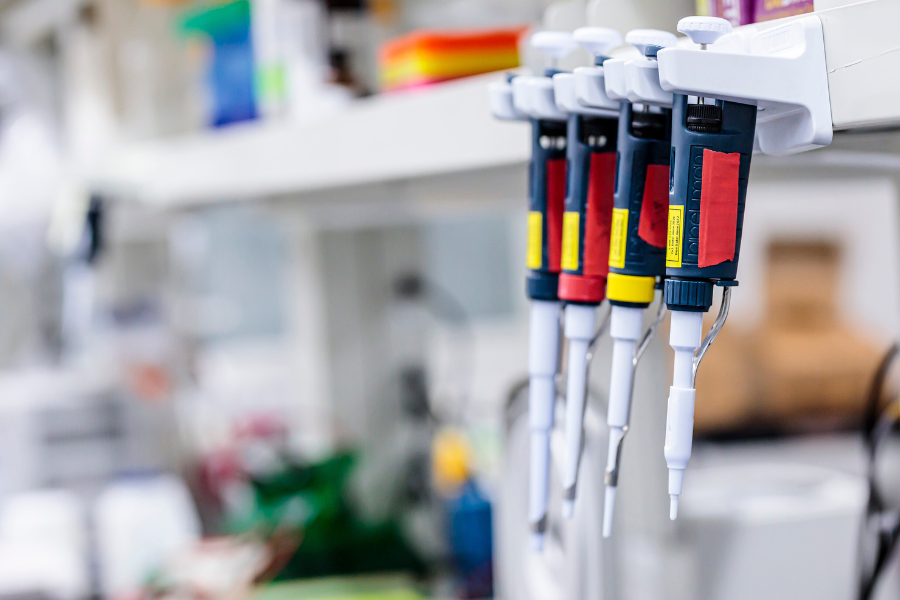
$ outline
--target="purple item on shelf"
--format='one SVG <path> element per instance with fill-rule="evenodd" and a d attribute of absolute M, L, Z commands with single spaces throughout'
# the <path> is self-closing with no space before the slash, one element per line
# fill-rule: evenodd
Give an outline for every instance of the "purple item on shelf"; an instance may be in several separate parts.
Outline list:
<path fill-rule="evenodd" d="M 754 0 L 710 0 L 710 8 L 711 16 L 723 18 L 727 20 L 734 26 L 746 25 L 754 22 Z M 771 3 L 774 0 L 765 0 L 765 2 Z M 756 0 L 757 5 L 761 4 L 760 0 Z"/>
<path fill-rule="evenodd" d="M 814 8 L 814 4 L 813 0 L 755 0 L 755 18 L 756 22 L 766 21 L 796 15 L 813 12 Z"/>

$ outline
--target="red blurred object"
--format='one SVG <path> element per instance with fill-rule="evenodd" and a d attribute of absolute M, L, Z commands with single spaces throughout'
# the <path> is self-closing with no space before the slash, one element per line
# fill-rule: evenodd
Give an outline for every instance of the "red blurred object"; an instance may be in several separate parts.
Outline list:
<path fill-rule="evenodd" d="M 518 67 L 520 63 L 519 43 L 527 29 L 524 25 L 508 28 L 469 30 L 419 30 L 389 41 L 382 46 L 379 57 L 381 81 L 384 89 L 391 90 L 410 88 L 468 76 Z"/>

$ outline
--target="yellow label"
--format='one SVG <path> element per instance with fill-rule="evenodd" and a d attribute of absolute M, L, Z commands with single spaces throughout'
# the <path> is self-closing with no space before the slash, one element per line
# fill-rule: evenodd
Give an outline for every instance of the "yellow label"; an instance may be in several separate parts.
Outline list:
<path fill-rule="evenodd" d="M 563 270 L 568 271 L 578 271 L 579 262 L 580 212 L 565 212 L 563 218 L 562 247 L 562 256 L 561 265 Z"/>
<path fill-rule="evenodd" d="M 667 243 L 666 262 L 666 267 L 680 268 L 682 264 L 683 221 L 684 213 L 684 207 L 680 205 L 670 205 L 668 215 Z"/>
<path fill-rule="evenodd" d="M 613 268 L 624 268 L 625 264 L 627 233 L 629 212 L 627 208 L 613 208 L 610 242 L 609 266 Z"/>
<path fill-rule="evenodd" d="M 528 269 L 537 270 L 542 267 L 543 252 L 542 251 L 542 242 L 543 216 L 541 212 L 534 211 L 529 213 L 528 218 L 528 235 L 526 265 Z"/>

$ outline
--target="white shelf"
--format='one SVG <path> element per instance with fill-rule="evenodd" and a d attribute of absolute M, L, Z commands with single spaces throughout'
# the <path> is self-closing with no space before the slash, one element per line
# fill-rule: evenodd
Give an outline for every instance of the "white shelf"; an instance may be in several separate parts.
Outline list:
<path fill-rule="evenodd" d="M 529 129 L 526 123 L 499 122 L 490 116 L 486 86 L 503 75 L 493 74 L 362 100 L 344 110 L 307 125 L 254 123 L 183 137 L 137 144 L 116 150 L 88 179 L 92 186 L 120 197 L 163 207 L 187 206 L 207 203 L 290 196 L 393 181 L 405 181 L 444 175 L 489 171 L 508 172 L 507 167 L 525 165 L 529 155 Z"/>
<path fill-rule="evenodd" d="M 525 177 L 522 169 L 529 157 L 529 127 L 526 123 L 500 122 L 490 116 L 486 86 L 503 75 L 491 74 L 360 101 L 343 111 L 307 125 L 256 123 L 176 138 L 121 147 L 86 178 L 89 185 L 98 190 L 158 207 L 186 207 L 218 202 L 299 197 L 330 201 L 336 197 L 364 202 L 376 199 L 396 204 L 421 202 L 423 198 L 443 197 L 452 201 L 509 198 L 524 193 Z M 896 0 L 869 0 L 818 12 L 823 22 L 833 123 L 836 130 L 900 125 L 900 61 L 896 23 L 900 22 L 900 3 Z M 775 26 L 777 21 L 748 26 L 765 29 Z M 403 182 L 405 189 L 400 192 L 396 182 Z"/>

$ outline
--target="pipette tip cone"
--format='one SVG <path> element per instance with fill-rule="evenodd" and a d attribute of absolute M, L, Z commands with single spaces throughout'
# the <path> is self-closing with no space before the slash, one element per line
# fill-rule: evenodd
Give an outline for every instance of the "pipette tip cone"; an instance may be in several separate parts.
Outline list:
<path fill-rule="evenodd" d="M 670 513 L 669 515 L 671 520 L 673 521 L 677 519 L 678 510 L 679 502 L 679 496 L 674 494 L 670 496 Z"/>
<path fill-rule="evenodd" d="M 606 486 L 605 491 L 605 496 L 602 534 L 604 538 L 609 538 L 611 534 L 617 488 L 614 486 Z"/>
<path fill-rule="evenodd" d="M 542 553 L 544 548 L 545 538 L 545 534 L 541 532 L 533 532 L 531 538 L 531 548 L 533 552 L 538 553 Z"/>
<path fill-rule="evenodd" d="M 574 508 L 575 504 L 574 500 L 570 499 L 564 499 L 562 505 L 561 512 L 564 518 L 569 519 L 573 518 L 574 514 Z"/>

